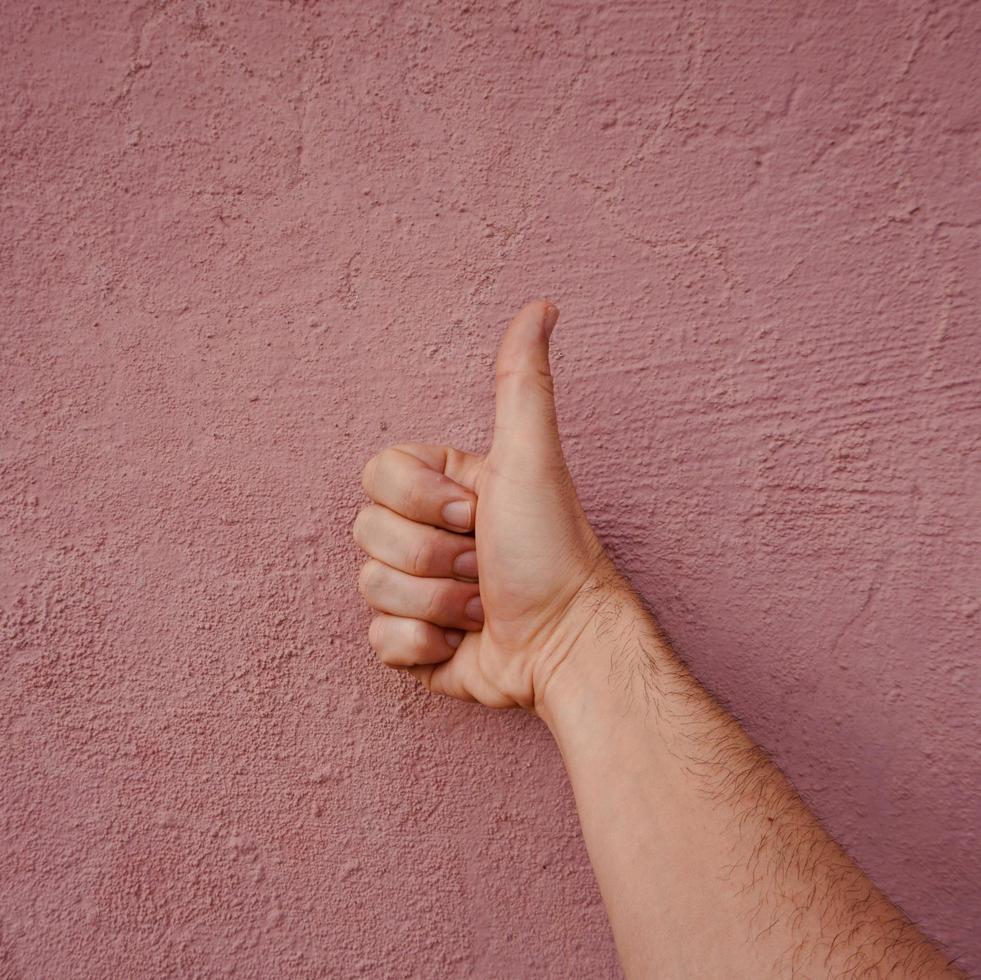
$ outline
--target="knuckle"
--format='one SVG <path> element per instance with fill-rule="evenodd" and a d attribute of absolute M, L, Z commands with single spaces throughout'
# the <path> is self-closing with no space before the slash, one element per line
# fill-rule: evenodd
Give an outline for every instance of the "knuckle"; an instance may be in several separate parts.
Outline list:
<path fill-rule="evenodd" d="M 370 494 L 374 480 L 374 476 L 377 468 L 377 464 L 378 456 L 376 455 L 369 459 L 363 467 L 361 480 L 362 486 L 365 492 Z"/>
<path fill-rule="evenodd" d="M 364 549 L 366 539 L 366 535 L 371 517 L 372 506 L 368 506 L 360 510 L 356 516 L 352 526 L 352 535 L 356 543 Z"/>
<path fill-rule="evenodd" d="M 366 562 L 362 567 L 358 579 L 358 590 L 364 598 L 369 600 L 375 589 L 378 577 L 378 563 L 373 559 Z"/>
<path fill-rule="evenodd" d="M 380 617 L 376 617 L 371 620 L 368 629 L 368 641 L 373 650 L 380 656 L 382 647 L 383 622 Z"/>
<path fill-rule="evenodd" d="M 406 490 L 404 496 L 404 503 L 406 516 L 420 515 L 424 512 L 425 508 L 426 495 L 422 487 L 417 484 L 412 484 Z"/>
<path fill-rule="evenodd" d="M 406 641 L 406 646 L 412 654 L 417 654 L 425 650 L 428 645 L 429 639 L 429 630 L 426 623 L 421 621 L 415 621 L 411 625 L 407 632 Z"/>
<path fill-rule="evenodd" d="M 375 494 L 378 489 L 379 480 L 391 456 L 392 449 L 387 448 L 370 458 L 363 468 L 362 475 L 362 486 L 365 492 L 374 499 Z"/>
<path fill-rule="evenodd" d="M 377 659 L 386 666 L 395 666 L 399 662 L 397 654 L 385 640 L 384 635 L 384 628 L 380 619 L 376 619 L 372 625 L 377 624 L 374 643 L 370 641 Z"/>
<path fill-rule="evenodd" d="M 425 620 L 432 622 L 441 622 L 446 618 L 449 608 L 449 598 L 445 590 L 439 587 L 431 589 L 426 603 Z"/>
<path fill-rule="evenodd" d="M 511 382 L 520 387 L 537 387 L 549 395 L 554 395 L 554 380 L 550 372 L 542 368 L 524 365 L 508 365 L 498 366 L 495 374 L 496 382 Z"/>
<path fill-rule="evenodd" d="M 424 540 L 415 546 L 412 553 L 410 561 L 410 569 L 411 573 L 417 576 L 423 576 L 430 573 L 433 567 L 435 556 L 435 549 L 432 542 L 428 540 Z"/>

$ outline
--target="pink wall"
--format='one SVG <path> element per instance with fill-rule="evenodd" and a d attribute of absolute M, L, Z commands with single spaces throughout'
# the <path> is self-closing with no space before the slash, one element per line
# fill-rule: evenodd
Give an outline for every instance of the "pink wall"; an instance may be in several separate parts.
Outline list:
<path fill-rule="evenodd" d="M 390 441 L 411 438 L 482 447 L 490 429 L 492 357 L 503 320 L 521 301 L 544 290 L 563 306 L 555 363 L 567 449 L 588 511 L 701 678 L 729 701 L 878 882 L 973 968 L 981 970 L 981 914 L 978 630 L 981 133 L 981 8 L 975 3 L 446 3 L 2 2 L 2 394 L 0 974 L 6 977 L 597 977 L 615 974 L 615 958 L 557 753 L 535 719 L 433 700 L 372 661 L 353 584 L 358 560 L 349 537 L 363 459 Z"/>

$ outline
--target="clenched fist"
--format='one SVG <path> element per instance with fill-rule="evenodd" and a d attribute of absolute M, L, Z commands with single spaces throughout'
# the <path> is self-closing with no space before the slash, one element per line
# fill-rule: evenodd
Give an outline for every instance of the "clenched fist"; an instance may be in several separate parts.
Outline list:
<path fill-rule="evenodd" d="M 370 557 L 360 575 L 359 590 L 377 613 L 369 628 L 369 642 L 385 664 L 410 670 L 430 691 L 495 707 L 541 708 L 546 689 L 571 656 L 595 605 L 595 592 L 616 576 L 580 506 L 560 446 L 547 348 L 559 311 L 545 300 L 525 305 L 506 330 L 497 356 L 496 415 L 492 446 L 486 455 L 476 455 L 445 446 L 406 444 L 388 448 L 366 464 L 362 485 L 373 502 L 359 513 L 354 526 L 354 539 Z"/>

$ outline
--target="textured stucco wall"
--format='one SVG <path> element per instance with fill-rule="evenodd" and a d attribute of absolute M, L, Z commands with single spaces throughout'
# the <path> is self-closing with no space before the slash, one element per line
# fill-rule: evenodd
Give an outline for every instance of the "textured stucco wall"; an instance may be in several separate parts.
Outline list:
<path fill-rule="evenodd" d="M 350 536 L 362 460 L 390 441 L 413 437 L 481 448 L 490 430 L 492 356 L 505 316 L 541 291 L 563 306 L 555 364 L 567 449 L 589 513 L 702 679 L 728 700 L 877 881 L 972 967 L 981 970 L 981 915 L 978 630 L 981 236 L 981 10 L 977 3 L 614 3 L 2 2 L 2 329 L 0 787 L 0 974 L 4 977 L 596 977 L 616 975 L 614 955 L 557 752 L 535 719 L 433 700 L 370 658 Z"/>

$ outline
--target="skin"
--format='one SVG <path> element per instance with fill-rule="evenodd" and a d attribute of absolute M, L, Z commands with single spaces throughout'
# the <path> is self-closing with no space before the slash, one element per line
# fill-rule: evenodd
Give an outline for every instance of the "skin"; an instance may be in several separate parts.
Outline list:
<path fill-rule="evenodd" d="M 963 977 L 878 890 L 816 821 L 778 769 L 689 673 L 667 643 L 647 609 L 614 567 L 582 511 L 561 450 L 547 348 L 559 311 L 547 300 L 524 306 L 507 329 L 498 353 L 495 431 L 490 451 L 483 457 L 443 446 L 403 445 L 385 450 L 366 465 L 362 485 L 373 502 L 355 520 L 354 538 L 368 555 L 358 586 L 375 613 L 368 638 L 382 663 L 411 672 L 429 691 L 498 708 L 523 708 L 540 716 L 555 736 L 570 775 L 587 844 L 627 978 L 838 977 Z"/>

